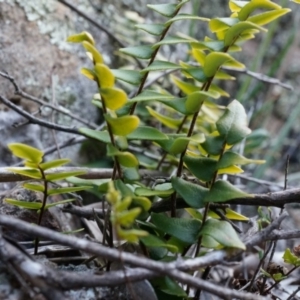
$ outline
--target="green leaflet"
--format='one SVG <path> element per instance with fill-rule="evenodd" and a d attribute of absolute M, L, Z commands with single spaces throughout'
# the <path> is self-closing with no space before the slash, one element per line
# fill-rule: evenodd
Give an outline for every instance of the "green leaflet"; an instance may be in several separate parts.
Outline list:
<path fill-rule="evenodd" d="M 211 181 L 217 169 L 217 162 L 215 159 L 209 158 L 197 158 L 189 156 L 184 156 L 184 161 L 188 168 L 190 172 L 191 172 L 199 179 L 206 182 Z"/>
<path fill-rule="evenodd" d="M 145 31 L 153 35 L 157 35 L 157 36 L 161 35 L 163 31 L 165 28 L 165 24 L 136 24 L 135 27 Z"/>
<path fill-rule="evenodd" d="M 157 101 L 162 100 L 166 100 L 173 99 L 174 97 L 173 95 L 167 94 L 163 94 L 159 92 L 151 90 L 144 90 L 142 93 L 135 97 L 129 100 L 129 102 L 136 102 L 151 101 L 155 100 Z"/>
<path fill-rule="evenodd" d="M 135 85 L 139 85 L 141 81 L 142 77 L 139 71 L 132 70 L 116 69 L 111 69 L 111 71 L 115 77 L 116 79 Z"/>
<path fill-rule="evenodd" d="M 183 137 L 179 137 L 174 139 L 173 138 L 167 139 L 169 140 L 156 141 L 166 152 L 171 154 L 176 155 L 181 153 L 185 150 L 189 143 L 190 139 L 191 138 Z"/>
<path fill-rule="evenodd" d="M 146 188 L 139 187 L 135 189 L 135 195 L 140 196 L 149 197 L 154 196 L 165 197 L 169 197 L 174 191 L 170 183 L 166 183 L 164 184 L 156 185 L 154 189 Z"/>
<path fill-rule="evenodd" d="M 179 14 L 174 17 L 168 20 L 168 21 L 164 24 L 169 25 L 177 21 L 186 20 L 194 20 L 203 21 L 207 22 L 211 20 L 210 19 L 201 17 L 196 15 L 186 14 Z"/>
<path fill-rule="evenodd" d="M 283 258 L 285 263 L 290 264 L 294 266 L 300 266 L 300 258 L 294 254 L 293 254 L 289 248 L 287 248 L 284 253 Z"/>
<path fill-rule="evenodd" d="M 227 181 L 221 180 L 217 180 L 210 190 L 208 194 L 206 196 L 204 200 L 206 202 L 210 202 L 215 203 L 224 202 L 232 199 L 239 198 L 248 197 L 252 197 L 251 195 L 242 191 L 231 184 Z"/>
<path fill-rule="evenodd" d="M 178 194 L 183 198 L 186 203 L 192 207 L 196 208 L 200 208 L 204 207 L 206 203 L 205 202 L 204 200 L 207 195 L 209 191 L 209 189 L 200 186 L 200 185 L 189 182 L 177 177 L 172 177 L 172 183 L 173 187 Z"/>
<path fill-rule="evenodd" d="M 137 46 L 133 47 L 121 48 L 119 51 L 128 55 L 131 56 L 142 59 L 149 59 L 151 56 L 154 50 L 153 49 L 151 46 Z"/>
<path fill-rule="evenodd" d="M 105 143 L 110 143 L 110 139 L 109 135 L 107 131 L 100 131 L 87 128 L 79 128 L 79 130 L 80 132 L 88 137 L 101 141 Z"/>
<path fill-rule="evenodd" d="M 145 126 L 138 126 L 134 131 L 130 133 L 127 137 L 130 140 L 149 140 L 153 141 L 160 140 L 168 139 L 168 137 L 156 128 Z"/>
<path fill-rule="evenodd" d="M 177 9 L 177 5 L 175 4 L 159 4 L 153 5 L 147 4 L 147 7 L 164 16 L 168 17 L 172 17 L 176 11 Z"/>
<path fill-rule="evenodd" d="M 181 69 L 181 66 L 167 61 L 163 61 L 155 60 L 151 65 L 141 71 L 143 73 L 155 71 L 159 71 L 174 70 Z"/>
<path fill-rule="evenodd" d="M 168 234 L 175 237 L 180 240 L 189 244 L 195 243 L 198 237 L 201 225 L 200 221 L 195 219 L 175 218 L 171 218 L 164 214 L 160 214 L 152 213 L 151 218 L 152 223 L 159 229 Z"/>
<path fill-rule="evenodd" d="M 246 249 L 245 245 L 241 242 L 236 232 L 229 223 L 225 221 L 221 221 L 213 219 L 207 219 L 201 231 L 201 235 L 210 237 L 216 241 L 220 244 L 225 247 L 233 248 L 237 248 L 245 250 Z"/>
<path fill-rule="evenodd" d="M 233 145 L 237 143 L 247 136 L 251 131 L 247 126 L 247 116 L 243 106 L 236 100 L 233 100 L 227 107 L 224 114 L 218 121 L 216 125 L 219 132 L 226 140 L 226 144 Z"/>
<path fill-rule="evenodd" d="M 214 155 L 218 155 L 221 153 L 224 143 L 224 137 L 222 136 L 216 136 L 210 135 L 212 136 L 207 136 L 205 137 L 205 141 L 201 144 L 202 148 L 208 153 L 206 154 Z"/>
<path fill-rule="evenodd" d="M 187 44 L 197 41 L 193 39 L 182 38 L 178 37 L 174 36 L 176 37 L 167 37 L 162 40 L 163 41 L 158 42 L 151 47 L 156 48 L 161 46 L 164 45 L 169 45 L 183 43 L 189 43 Z"/>
<path fill-rule="evenodd" d="M 149 235 L 140 239 L 143 244 L 147 247 L 162 247 L 167 249 L 171 251 L 177 252 L 178 250 L 178 248 L 172 245 L 167 244 L 167 243 L 160 238 L 151 234 L 149 234 Z"/>

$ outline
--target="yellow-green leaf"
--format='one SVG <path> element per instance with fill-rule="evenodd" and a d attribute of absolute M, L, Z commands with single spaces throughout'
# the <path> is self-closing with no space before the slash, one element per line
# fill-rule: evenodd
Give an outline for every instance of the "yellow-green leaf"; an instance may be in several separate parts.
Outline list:
<path fill-rule="evenodd" d="M 186 99 L 185 105 L 187 113 L 191 114 L 195 113 L 200 110 L 201 107 L 203 103 L 208 97 L 213 97 L 214 99 L 214 94 L 210 92 L 201 91 L 197 91 L 192 93 L 187 96 L 187 101 Z"/>
<path fill-rule="evenodd" d="M 92 187 L 90 186 L 81 186 L 77 187 L 64 187 L 49 189 L 48 194 L 49 195 L 55 195 L 59 194 L 70 193 L 84 190 L 89 189 Z"/>
<path fill-rule="evenodd" d="M 24 144 L 18 143 L 10 143 L 12 144 L 8 144 L 8 148 L 11 150 L 14 155 L 18 157 L 29 161 L 37 164 L 41 162 L 43 157 L 44 153 L 38 149 Z"/>
<path fill-rule="evenodd" d="M 93 45 L 95 44 L 95 42 L 91 34 L 85 31 L 82 32 L 78 34 L 72 35 L 67 38 L 67 42 L 77 43 L 81 43 L 85 41 L 86 41 Z"/>
<path fill-rule="evenodd" d="M 93 60 L 94 64 L 98 63 L 103 64 L 104 62 L 103 58 L 99 51 L 90 43 L 86 41 L 85 40 L 82 44 L 86 50 L 90 53 L 91 53 Z"/>
<path fill-rule="evenodd" d="M 115 110 L 119 109 L 123 107 L 127 101 L 127 97 L 126 93 L 122 90 L 117 88 L 112 87 L 108 87 L 106 88 L 101 88 L 100 90 L 100 94 L 105 104 L 108 109 Z"/>
<path fill-rule="evenodd" d="M 233 12 L 239 12 L 243 6 L 244 6 L 250 2 L 246 1 L 242 1 L 230 0 L 229 3 L 229 7 L 232 13 Z"/>
<path fill-rule="evenodd" d="M 86 171 L 72 171 L 68 172 L 64 172 L 53 174 L 46 174 L 46 180 L 49 181 L 55 181 L 65 179 L 69 177 L 82 175 L 86 173 Z"/>
<path fill-rule="evenodd" d="M 253 0 L 249 2 L 249 3 L 242 7 L 238 14 L 238 18 L 242 21 L 245 21 L 249 17 L 251 13 L 257 9 L 261 9 L 274 10 L 281 9 L 281 6 L 269 0 Z"/>
<path fill-rule="evenodd" d="M 126 136 L 135 130 L 138 126 L 140 121 L 138 117 L 136 116 L 123 116 L 118 118 L 114 118 L 107 114 L 106 113 L 105 118 L 106 120 L 110 126 L 113 133 L 113 134 L 122 136 Z"/>
<path fill-rule="evenodd" d="M 189 38 L 184 38 L 178 37 L 174 36 L 176 37 L 167 37 L 153 45 L 152 48 L 156 48 L 165 45 L 169 45 L 180 44 L 187 43 L 189 44 L 193 42 L 196 42 L 197 40 Z"/>
<path fill-rule="evenodd" d="M 152 202 L 146 197 L 138 196 L 133 196 L 132 203 L 133 205 L 137 206 L 142 207 L 144 211 L 148 211 L 151 207 L 152 206 Z"/>
<path fill-rule="evenodd" d="M 226 208 L 225 211 L 226 212 L 225 215 L 228 219 L 232 220 L 241 221 L 248 221 L 249 219 L 250 218 L 243 216 L 245 215 L 242 215 L 228 208 Z"/>
<path fill-rule="evenodd" d="M 218 169 L 218 173 L 219 175 L 224 174 L 229 174 L 233 175 L 234 174 L 239 174 L 245 172 L 240 167 L 233 165 L 234 166 L 230 166 L 225 168 Z"/>
<path fill-rule="evenodd" d="M 217 72 L 221 66 L 228 62 L 233 62 L 238 66 L 242 68 L 245 68 L 245 66 L 237 61 L 227 53 L 219 52 L 212 52 L 206 56 L 205 61 L 203 68 L 203 69 L 205 76 L 209 77 L 213 77 Z"/>
<path fill-rule="evenodd" d="M 256 24 L 261 26 L 267 24 L 280 17 L 291 11 L 290 9 L 277 9 L 279 10 L 274 10 L 262 13 L 248 18 L 248 21 Z"/>
<path fill-rule="evenodd" d="M 36 179 L 40 179 L 43 177 L 38 169 L 24 168 L 7 168 L 7 170 L 11 171 L 11 172 L 25 176 Z"/>
<path fill-rule="evenodd" d="M 199 91 L 200 87 L 190 83 L 185 82 L 174 76 L 171 76 L 171 79 L 172 81 L 183 93 L 188 94 L 198 91 Z"/>
<path fill-rule="evenodd" d="M 238 23 L 239 21 L 239 19 L 237 18 L 216 18 L 211 20 L 210 19 L 209 26 L 211 31 L 214 32 L 224 31 L 226 29 Z"/>
<path fill-rule="evenodd" d="M 168 25 L 177 21 L 186 20 L 192 20 L 203 21 L 208 22 L 210 19 L 202 17 L 196 15 L 186 14 L 179 14 L 174 17 L 170 19 L 166 22 L 166 25 Z"/>
<path fill-rule="evenodd" d="M 94 70 L 97 76 L 98 83 L 101 89 L 102 88 L 113 87 L 115 82 L 115 78 L 113 74 L 109 68 L 105 65 L 103 64 L 97 63 L 94 68 Z"/>
<path fill-rule="evenodd" d="M 93 72 L 95 71 L 87 68 L 81 68 L 80 73 L 81 71 L 81 75 L 82 74 L 88 78 L 92 80 L 97 81 L 97 76 L 95 72 Z"/>
<path fill-rule="evenodd" d="M 116 222 L 121 225 L 126 227 L 132 225 L 132 224 L 140 213 L 141 213 L 141 208 L 137 207 L 126 211 L 123 211 L 114 215 L 111 216 L 112 223 Z"/>
<path fill-rule="evenodd" d="M 40 184 L 24 183 L 23 186 L 24 188 L 34 191 L 40 192 L 44 192 L 44 185 Z"/>
<path fill-rule="evenodd" d="M 229 46 L 233 45 L 241 34 L 245 31 L 251 29 L 257 29 L 263 31 L 267 31 L 266 29 L 251 22 L 245 21 L 244 22 L 240 22 L 233 26 L 228 29 L 225 34 L 224 45 L 228 47 Z"/>
<path fill-rule="evenodd" d="M 149 90 L 144 90 L 142 93 L 135 97 L 129 100 L 129 102 L 134 102 L 151 101 L 155 100 L 157 101 L 165 99 L 166 100 L 173 99 L 174 97 L 173 95 L 160 93 L 160 92 Z"/>
<path fill-rule="evenodd" d="M 158 71 L 173 70 L 181 69 L 181 66 L 177 64 L 172 63 L 167 61 L 163 61 L 155 60 L 153 63 L 141 71 L 143 73 L 154 71 Z"/>
<path fill-rule="evenodd" d="M 17 206 L 22 208 L 29 209 L 37 210 L 41 208 L 42 207 L 42 203 L 40 202 L 32 202 L 22 201 L 14 199 L 6 198 L 4 201 L 9 204 Z"/>
<path fill-rule="evenodd" d="M 121 151 L 119 150 L 115 147 L 110 144 L 108 144 L 107 147 L 107 155 L 110 156 L 116 156 L 118 157 L 118 161 L 121 165 L 125 167 L 132 168 L 137 167 L 139 164 L 139 162 L 137 158 L 131 153 L 127 151 Z"/>
<path fill-rule="evenodd" d="M 259 160 L 249 159 L 241 155 L 231 151 L 226 151 L 228 152 L 225 152 L 218 164 L 218 168 L 225 168 L 234 165 L 240 165 L 253 164 L 251 163 L 258 164 L 262 164 L 266 161 L 262 160 Z"/>
<path fill-rule="evenodd" d="M 148 106 L 146 107 L 151 116 L 152 116 L 162 123 L 163 124 L 168 127 L 173 129 L 177 129 L 179 125 L 180 125 L 182 121 L 180 119 L 172 118 L 166 116 L 162 114 L 160 114 L 156 111 L 151 108 L 151 107 Z"/>
<path fill-rule="evenodd" d="M 194 48 L 192 48 L 192 52 L 191 50 L 192 55 L 197 62 L 202 66 L 204 65 L 205 61 L 206 53 L 205 55 L 204 51 Z"/>
<path fill-rule="evenodd" d="M 125 240 L 130 243 L 137 243 L 139 240 L 139 238 L 144 237 L 148 235 L 148 232 L 146 231 L 135 229 L 126 230 L 119 228 L 117 230 L 118 237 L 121 239 Z"/>
<path fill-rule="evenodd" d="M 67 199 L 59 201 L 52 203 L 47 204 L 45 207 L 45 209 L 47 209 L 51 207 L 55 207 L 55 206 L 68 203 L 72 202 L 76 200 L 75 198 L 70 198 L 72 199 Z M 74 233 L 77 231 L 73 231 Z M 66 233 L 65 231 L 64 233 Z"/>
<path fill-rule="evenodd" d="M 70 162 L 70 160 L 68 159 L 56 159 L 58 160 L 54 160 L 40 164 L 40 168 L 45 171 L 46 170 L 50 169 L 51 168 L 56 168 L 66 164 Z"/>

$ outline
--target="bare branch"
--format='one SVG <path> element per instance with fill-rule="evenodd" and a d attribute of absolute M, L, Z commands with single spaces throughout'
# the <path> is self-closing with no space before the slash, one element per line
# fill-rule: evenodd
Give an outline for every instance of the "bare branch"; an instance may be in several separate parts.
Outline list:
<path fill-rule="evenodd" d="M 275 78 L 259 73 L 251 71 L 246 68 L 242 69 L 238 69 L 227 67 L 222 67 L 223 69 L 232 71 L 245 74 L 254 78 L 260 81 L 271 84 L 280 86 L 288 90 L 293 90 L 293 88 L 291 85 L 281 82 L 279 79 Z"/>
<path fill-rule="evenodd" d="M 270 206 L 282 208 L 284 205 L 292 203 L 298 203 L 300 195 L 300 188 L 295 189 L 291 189 L 272 193 L 262 194 L 253 194 L 248 197 L 232 199 L 220 204 L 233 204 L 255 206 Z M 170 199 L 165 199 L 160 201 L 153 204 L 151 211 L 158 212 L 170 211 Z M 181 199 L 177 199 L 177 209 L 190 207 L 183 201 L 185 200 Z"/>
<path fill-rule="evenodd" d="M 87 172 L 84 174 L 77 177 L 85 179 L 104 179 L 111 178 L 114 169 L 105 168 L 101 169 L 94 168 L 74 167 L 61 167 L 59 168 L 54 168 L 46 172 L 46 174 L 58 174 L 62 172 L 67 172 L 80 171 Z M 32 180 L 32 178 L 14 173 L 8 170 L 8 167 L 0 167 L 0 182 L 14 182 L 19 181 Z M 142 170 L 138 171 L 142 177 L 146 174 L 155 176 L 160 175 L 165 175 L 161 171 L 149 170 Z M 19 167 L 20 170 L 24 169 L 23 167 Z"/>
<path fill-rule="evenodd" d="M 285 211 L 268 226 L 262 230 L 256 233 L 254 236 L 249 238 L 248 240 L 244 242 L 248 249 L 264 241 L 270 240 L 287 239 L 284 237 L 289 235 L 291 231 L 283 231 L 281 235 L 275 234 L 274 236 L 274 232 L 278 232 L 277 227 L 278 229 L 281 223 L 288 215 L 287 211 Z M 299 230 L 294 231 L 295 232 L 297 231 L 299 236 L 300 236 L 300 230 Z"/>
<path fill-rule="evenodd" d="M 25 118 L 31 122 L 29 123 L 36 124 L 41 125 L 41 126 L 56 130 L 65 132 L 72 133 L 79 135 L 84 135 L 80 133 L 78 129 L 65 126 L 59 125 L 49 122 L 36 118 L 34 116 L 22 109 L 18 106 L 14 104 L 6 98 L 0 95 L 0 100 L 7 106 L 18 113 Z"/>
<path fill-rule="evenodd" d="M 26 280 L 29 281 L 32 286 L 37 287 L 46 298 L 46 299 L 53 300 L 68 299 L 64 293 L 55 287 L 51 281 L 51 277 L 49 276 L 49 272 L 40 264 L 33 261 L 30 257 L 8 242 L 0 235 L 0 257 L 3 262 L 8 266 L 8 269 L 13 268 L 16 273 Z"/>
<path fill-rule="evenodd" d="M 27 92 L 22 91 L 18 85 L 15 81 L 14 77 L 10 76 L 10 75 L 0 71 L 0 76 L 1 76 L 7 79 L 11 82 L 15 89 L 15 94 L 20 95 L 20 96 L 32 101 L 42 106 L 51 108 L 51 109 L 68 116 L 73 119 L 91 128 L 97 129 L 97 125 L 93 123 L 85 121 L 84 119 L 74 114 L 63 108 L 53 105 L 33 96 L 26 93 Z"/>
<path fill-rule="evenodd" d="M 157 262 L 152 260 L 134 255 L 130 253 L 121 252 L 116 249 L 109 248 L 96 243 L 95 243 L 72 236 L 68 236 L 36 225 L 32 225 L 26 222 L 8 216 L 0 215 L 0 224 L 11 229 L 18 230 L 26 233 L 57 242 L 61 244 L 93 254 L 113 261 L 118 261 L 122 263 L 128 263 L 132 265 L 144 268 L 157 273 L 160 275 L 167 275 L 183 283 L 188 284 L 193 287 L 202 289 L 226 299 L 231 299 L 236 298 L 248 300 L 266 299 L 264 297 L 242 292 L 219 286 L 202 279 L 196 278 L 179 270 L 184 269 L 185 262 L 178 261 L 170 263 Z M 197 257 L 198 264 L 193 264 L 193 268 L 197 269 L 201 266 L 207 265 L 207 261 L 206 257 Z M 215 254 L 220 258 L 215 257 L 214 262 L 216 263 L 225 257 L 226 253 L 225 251 L 219 251 Z M 150 276 L 154 275 L 151 271 Z"/>

